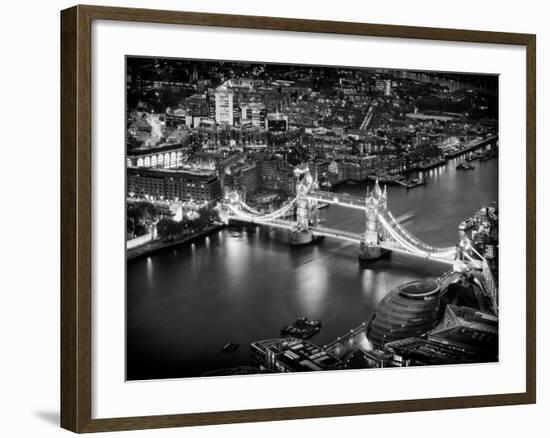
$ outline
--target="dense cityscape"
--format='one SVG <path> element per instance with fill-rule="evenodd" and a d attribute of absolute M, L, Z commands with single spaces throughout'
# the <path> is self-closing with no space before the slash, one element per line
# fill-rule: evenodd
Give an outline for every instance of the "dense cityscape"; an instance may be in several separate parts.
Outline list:
<path fill-rule="evenodd" d="M 489 362 L 498 361 L 498 80 L 495 76 L 388 70 L 127 57 L 127 119 L 126 124 L 128 304 L 127 376 L 130 380 L 160 378 Z M 309 296 L 332 284 L 353 294 L 336 306 Z M 256 322 L 223 333 L 222 323 L 245 316 Z M 361 279 L 348 276 L 349 254 L 355 254 Z M 288 264 L 293 283 L 287 285 L 275 267 Z M 217 296 L 226 288 L 244 297 Z M 290 302 L 280 295 L 281 289 L 293 294 Z M 321 284 L 311 274 L 329 277 Z M 255 310 L 243 310 L 257 299 Z M 441 200 L 441 213 L 433 205 Z M 322 265 L 327 257 L 335 263 Z"/>

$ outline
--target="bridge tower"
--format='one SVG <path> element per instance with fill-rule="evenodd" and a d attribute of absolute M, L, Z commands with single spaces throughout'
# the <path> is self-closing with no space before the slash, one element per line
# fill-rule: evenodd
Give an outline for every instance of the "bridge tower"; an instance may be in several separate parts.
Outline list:
<path fill-rule="evenodd" d="M 219 216 L 221 221 L 225 224 L 229 224 L 229 216 L 230 218 L 229 206 L 236 210 L 241 210 L 240 203 L 240 197 L 237 191 L 227 191 L 224 197 L 221 201 L 216 207 Z"/>
<path fill-rule="evenodd" d="M 360 260 L 373 260 L 385 255 L 388 251 L 379 246 L 382 235 L 382 228 L 380 222 L 379 215 L 385 213 L 387 209 L 387 191 L 385 186 L 382 192 L 378 178 L 372 191 L 367 188 L 365 203 L 365 217 L 366 228 L 361 240 L 359 256 Z"/>
<path fill-rule="evenodd" d="M 296 225 L 291 232 L 290 239 L 290 243 L 294 245 L 300 245 L 310 243 L 313 239 L 313 235 L 309 228 L 311 206 L 308 197 L 309 190 L 312 188 L 314 182 L 307 166 L 303 166 L 295 169 L 294 172 L 296 179 Z"/>

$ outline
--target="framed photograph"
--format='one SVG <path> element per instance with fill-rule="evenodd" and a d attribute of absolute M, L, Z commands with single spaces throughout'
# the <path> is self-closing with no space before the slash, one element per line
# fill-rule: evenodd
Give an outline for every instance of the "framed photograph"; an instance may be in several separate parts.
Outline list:
<path fill-rule="evenodd" d="M 535 349 L 535 35 L 494 32 L 88 6 L 76 6 L 61 13 L 61 424 L 76 433 L 535 403 L 536 362 Z"/>

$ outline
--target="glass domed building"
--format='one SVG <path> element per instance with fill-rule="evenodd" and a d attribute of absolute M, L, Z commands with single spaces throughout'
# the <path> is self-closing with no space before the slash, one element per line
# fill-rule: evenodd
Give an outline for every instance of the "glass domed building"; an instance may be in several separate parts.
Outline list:
<path fill-rule="evenodd" d="M 440 315 L 440 286 L 435 280 L 418 280 L 403 284 L 393 290 L 380 301 L 369 323 L 367 330 L 367 336 L 370 342 L 377 348 L 383 348 L 386 343 L 423 334 L 432 329 L 436 324 Z"/>

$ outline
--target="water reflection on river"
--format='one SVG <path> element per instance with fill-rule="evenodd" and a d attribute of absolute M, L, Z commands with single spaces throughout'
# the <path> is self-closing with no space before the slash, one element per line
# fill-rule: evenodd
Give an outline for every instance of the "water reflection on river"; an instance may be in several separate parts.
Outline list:
<path fill-rule="evenodd" d="M 328 239 L 304 247 L 289 247 L 286 232 L 263 227 L 237 226 L 215 233 L 190 245 L 163 252 L 128 263 L 127 298 L 127 376 L 129 380 L 159 378 L 199 376 L 206 371 L 250 363 L 249 343 L 255 340 L 277 337 L 282 326 L 301 316 L 322 320 L 322 331 L 310 340 L 322 346 L 368 319 L 376 305 L 385 294 L 403 282 L 418 278 L 439 276 L 447 269 L 446 265 L 395 254 L 388 260 L 377 261 L 366 268 L 360 266 L 357 259 L 358 248 L 354 244 Z M 456 171 L 454 161 L 426 173 L 427 185 L 410 190 L 399 187 L 388 187 L 389 206 L 396 217 L 409 212 L 414 216 L 404 224 L 418 238 L 436 246 L 450 246 L 457 240 L 457 224 L 480 206 L 497 199 L 498 160 L 477 163 L 474 171 Z M 321 210 L 326 225 L 358 232 L 364 230 L 364 216 L 360 211 L 332 207 Z M 364 196 L 367 183 L 339 186 L 338 191 Z M 234 353 L 219 353 L 222 346 L 230 341 L 241 345 Z"/>

